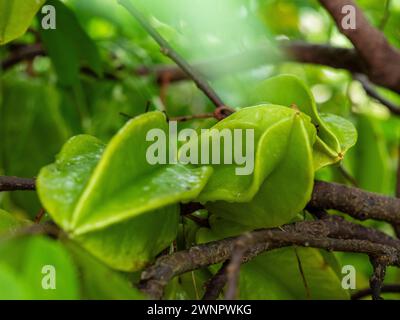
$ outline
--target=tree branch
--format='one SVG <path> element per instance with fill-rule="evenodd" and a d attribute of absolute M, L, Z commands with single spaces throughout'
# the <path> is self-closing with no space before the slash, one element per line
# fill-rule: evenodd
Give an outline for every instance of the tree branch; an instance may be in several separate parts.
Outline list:
<path fill-rule="evenodd" d="M 33 179 L 16 177 L 4 176 L 0 176 L 0 192 L 5 191 L 29 190 L 35 190 L 35 180 Z"/>
<path fill-rule="evenodd" d="M 250 260 L 261 253 L 266 251 L 293 245 L 338 251 L 364 253 L 373 256 L 383 256 L 388 257 L 387 264 L 396 265 L 400 264 L 400 252 L 396 241 L 397 248 L 384 244 L 376 243 L 366 240 L 335 238 L 329 237 L 336 235 L 338 231 L 336 226 L 337 222 L 328 219 L 315 221 L 299 222 L 291 225 L 287 225 L 282 228 L 277 228 L 254 231 L 245 236 L 233 237 L 195 246 L 187 250 L 177 252 L 171 255 L 162 256 L 151 266 L 142 273 L 140 285 L 140 289 L 151 297 L 157 299 L 162 298 L 164 286 L 174 277 L 187 272 L 225 261 L 231 258 L 239 239 L 247 245 L 248 250 L 243 258 L 242 263 Z M 354 234 L 344 234 L 345 231 L 340 231 L 342 237 L 354 237 Z"/>
<path fill-rule="evenodd" d="M 355 50 L 346 48 L 334 47 L 329 45 L 313 44 L 299 41 L 289 42 L 283 42 L 281 47 L 289 60 L 295 61 L 301 63 L 313 64 L 331 67 L 337 69 L 344 69 L 354 73 L 363 73 L 365 70 Z"/>
<path fill-rule="evenodd" d="M 370 261 L 373 267 L 373 273 L 370 279 L 370 284 L 372 296 L 373 301 L 374 300 L 382 300 L 381 294 L 381 290 L 386 272 L 387 265 L 385 261 L 384 260 L 385 256 L 381 257 L 371 257 Z"/>
<path fill-rule="evenodd" d="M 33 59 L 38 56 L 42 56 L 46 54 L 45 51 L 40 43 L 36 43 L 31 45 L 21 45 L 15 46 L 11 52 L 10 56 L 1 62 L 0 66 L 0 70 L 6 70 L 23 61 Z"/>
<path fill-rule="evenodd" d="M 312 197 L 307 208 L 328 209 L 335 209 L 347 214 L 357 219 L 362 220 L 372 219 L 389 222 L 395 224 L 400 222 L 400 199 L 386 196 L 366 191 L 353 187 L 349 187 L 341 184 L 319 181 L 315 181 Z M 35 190 L 35 179 L 0 176 L 0 191 Z M 200 204 L 183 205 L 184 210 L 192 206 L 197 209 L 202 208 Z"/>
<path fill-rule="evenodd" d="M 351 299 L 354 300 L 358 300 L 368 296 L 372 295 L 372 290 L 371 288 L 367 288 L 362 290 L 361 290 L 353 294 L 352 293 Z M 381 288 L 381 293 L 400 293 L 400 285 L 394 284 L 390 284 L 388 285 L 383 285 Z"/>
<path fill-rule="evenodd" d="M 227 281 L 227 268 L 229 264 L 229 260 L 226 260 L 223 264 L 222 266 L 214 276 L 207 281 L 206 285 L 206 289 L 203 297 L 202 300 L 217 300 L 220 295 Z"/>
<path fill-rule="evenodd" d="M 361 61 L 365 66 L 366 73 L 371 80 L 375 83 L 386 87 L 400 93 L 400 55 L 399 51 L 390 45 L 383 33 L 371 25 L 359 7 L 351 0 L 319 0 L 321 4 L 331 15 L 341 33 L 345 35 L 353 44 Z M 356 16 L 356 29 L 345 29 L 341 23 L 346 13 L 342 13 L 343 8 L 348 4 L 354 8 Z"/>
<path fill-rule="evenodd" d="M 201 61 L 193 64 L 193 69 L 202 72 L 207 72 L 208 77 L 215 78 L 237 72 L 249 70 L 263 65 L 274 64 L 286 60 L 302 63 L 312 64 L 347 70 L 354 74 L 361 74 L 368 73 L 361 60 L 354 49 L 334 47 L 329 45 L 311 44 L 299 41 L 282 41 L 280 47 L 282 52 L 272 52 L 264 48 L 255 49 L 244 53 L 229 55 L 209 61 Z M 160 65 L 152 67 L 140 66 L 133 72 L 139 76 L 143 76 L 154 75 L 158 83 L 162 83 L 162 79 L 168 78 L 170 83 L 191 79 L 180 67 L 169 65 Z M 40 56 L 46 55 L 46 53 L 40 44 L 18 46 L 12 50 L 10 56 L 1 62 L 1 68 L 5 71 L 19 63 Z M 118 80 L 117 71 L 125 70 L 126 66 L 122 66 L 113 72 L 104 73 L 104 78 L 108 80 Z M 93 71 L 86 67 L 81 67 L 81 73 L 95 78 L 99 77 Z M 372 95 L 370 95 L 385 105 L 389 106 L 393 104 Z M 394 105 L 393 110 L 397 111 Z M 374 79 L 369 80 L 374 82 Z"/>
<path fill-rule="evenodd" d="M 353 73 L 363 73 L 363 67 L 354 49 L 334 47 L 329 45 L 312 44 L 300 41 L 282 41 L 280 44 L 280 51 L 272 51 L 267 48 L 260 48 L 238 54 L 233 54 L 207 61 L 201 61 L 193 63 L 194 69 L 204 72 L 210 77 L 215 78 L 241 71 L 244 71 L 268 64 L 275 64 L 285 60 L 327 66 L 340 69 L 346 69 Z M 165 73 L 169 73 L 169 80 L 172 82 L 187 80 L 188 76 L 179 68 L 175 66 L 161 66 L 151 67 L 140 67 L 136 70 L 136 74 L 141 75 L 155 75 L 159 84 Z"/>
<path fill-rule="evenodd" d="M 316 181 L 314 187 L 311 200 L 308 205 L 310 207 L 325 209 L 335 209 L 350 215 L 355 218 L 361 220 L 373 219 L 393 223 L 400 223 L 400 199 L 390 197 L 339 184 Z"/>

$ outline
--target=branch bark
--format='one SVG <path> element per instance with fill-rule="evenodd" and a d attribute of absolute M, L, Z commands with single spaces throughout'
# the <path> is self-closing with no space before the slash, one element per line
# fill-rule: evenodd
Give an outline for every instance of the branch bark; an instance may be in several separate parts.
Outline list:
<path fill-rule="evenodd" d="M 315 181 L 312 197 L 307 208 L 328 209 L 335 209 L 347 214 L 359 220 L 364 220 L 371 219 L 385 221 L 394 224 L 400 224 L 400 199 L 386 196 L 366 191 L 353 187 L 349 187 L 341 184 L 319 181 Z M 35 190 L 35 179 L 0 176 L 0 191 Z M 188 205 L 184 205 L 182 209 L 189 210 L 191 206 L 196 209 L 203 207 L 198 204 L 192 204 Z"/>
<path fill-rule="evenodd" d="M 353 294 L 351 297 L 352 300 L 358 300 L 368 296 L 372 295 L 372 290 L 371 288 L 368 288 L 361 290 Z M 381 288 L 381 293 L 400 293 L 400 285 L 394 284 L 390 284 L 388 285 L 383 285 Z"/>
<path fill-rule="evenodd" d="M 15 46 L 11 52 L 10 56 L 1 62 L 0 66 L 0 70 L 6 70 L 23 61 L 33 59 L 38 56 L 42 56 L 47 55 L 43 47 L 40 43 L 36 43 L 31 45 L 23 45 Z"/>
<path fill-rule="evenodd" d="M 203 297 L 202 300 L 217 300 L 220 295 L 227 281 L 227 268 L 229 264 L 229 260 L 226 260 L 218 271 L 206 284 L 206 289 Z"/>
<path fill-rule="evenodd" d="M 301 222 L 279 228 L 260 230 L 251 232 L 245 238 L 241 236 L 228 238 L 195 246 L 187 250 L 177 252 L 171 255 L 162 256 L 151 266 L 142 273 L 140 285 L 140 289 L 151 297 L 157 299 L 162 298 L 164 287 L 174 277 L 187 272 L 225 261 L 231 258 L 238 241 L 244 241 L 248 249 L 241 262 L 246 262 L 266 251 L 293 245 L 338 251 L 364 253 L 373 256 L 383 256 L 388 257 L 387 264 L 392 265 L 399 265 L 400 257 L 399 242 L 394 239 L 396 247 L 367 240 L 358 240 L 355 231 L 349 234 L 345 229 L 340 231 L 337 226 L 338 222 L 330 219 L 324 220 Z M 340 234 L 340 238 L 331 238 Z"/>
<path fill-rule="evenodd" d="M 35 181 L 34 179 L 26 178 L 14 177 L 4 176 L 0 176 L 0 192 L 5 191 L 29 190 L 35 190 Z"/>
<path fill-rule="evenodd" d="M 373 301 L 374 300 L 382 300 L 381 294 L 381 290 L 386 272 L 387 265 L 385 261 L 384 256 L 382 257 L 371 257 L 371 263 L 373 267 L 373 273 L 370 279 L 370 284 L 372 296 Z"/>
<path fill-rule="evenodd" d="M 365 191 L 360 189 L 339 184 L 316 181 L 314 187 L 313 194 L 308 206 L 312 208 L 329 209 L 335 209 L 350 215 L 359 220 L 373 219 L 396 224 L 400 223 L 400 201 L 399 199 Z"/>
<path fill-rule="evenodd" d="M 383 33 L 371 25 L 364 14 L 353 0 L 319 0 L 321 4 L 331 15 L 341 33 L 345 35 L 352 43 L 356 49 L 357 53 L 365 67 L 366 73 L 371 80 L 375 83 L 386 87 L 400 93 L 400 52 L 389 44 Z M 344 28 L 342 21 L 346 14 L 345 6 L 350 6 L 355 9 L 356 19 L 356 29 Z"/>

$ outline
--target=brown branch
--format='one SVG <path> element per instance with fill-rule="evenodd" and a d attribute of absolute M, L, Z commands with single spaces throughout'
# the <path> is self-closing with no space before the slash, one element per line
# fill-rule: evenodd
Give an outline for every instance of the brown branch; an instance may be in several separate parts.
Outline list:
<path fill-rule="evenodd" d="M 276 51 L 272 51 L 268 48 L 260 48 L 237 54 L 233 54 L 211 60 L 197 62 L 193 63 L 193 68 L 207 74 L 208 77 L 215 78 L 230 74 L 237 72 L 249 70 L 263 65 L 274 64 L 287 60 L 296 62 L 328 66 L 333 68 L 344 69 L 348 70 L 353 73 L 362 73 L 364 70 L 359 58 L 353 49 L 335 47 L 328 45 L 314 44 L 298 41 L 284 41 L 280 43 L 280 50 Z M 142 76 L 153 75 L 156 77 L 158 83 L 161 83 L 165 73 L 169 73 L 169 78 L 171 82 L 175 82 L 189 79 L 187 75 L 179 68 L 175 66 L 165 66 L 162 65 L 153 67 L 139 67 L 135 73 Z"/>
<path fill-rule="evenodd" d="M 371 295 L 373 293 L 371 288 L 365 288 L 367 289 L 363 289 L 353 294 L 352 293 L 351 299 L 354 300 L 358 300 Z M 396 284 L 389 284 L 387 285 L 383 285 L 381 288 L 381 293 L 400 293 L 400 285 Z"/>
<path fill-rule="evenodd" d="M 328 219 L 315 221 L 301 222 L 279 228 L 260 230 L 251 232 L 245 239 L 248 250 L 243 258 L 242 262 L 248 261 L 254 257 L 265 251 L 292 245 L 318 248 L 336 251 L 352 252 L 363 253 L 372 256 L 383 256 L 388 257 L 387 263 L 393 265 L 399 265 L 400 261 L 400 253 L 397 240 L 393 239 L 396 243 L 397 248 L 385 244 L 377 243 L 366 240 L 335 238 L 329 237 L 338 234 L 337 223 L 339 222 Z M 157 299 L 162 297 L 164 288 L 169 281 L 174 277 L 178 275 L 214 264 L 219 263 L 231 258 L 236 246 L 237 241 L 244 238 L 240 236 L 238 237 L 233 237 L 195 246 L 187 250 L 177 252 L 173 254 L 160 257 L 155 263 L 143 272 L 141 278 L 140 289 L 151 297 Z M 346 231 L 339 231 L 342 237 L 350 237 L 351 235 L 343 233 Z"/>
<path fill-rule="evenodd" d="M 43 218 L 45 214 L 45 209 L 43 208 L 42 207 L 36 215 L 34 219 L 34 223 L 39 224 Z"/>
<path fill-rule="evenodd" d="M 205 285 L 205 292 L 203 296 L 202 300 L 216 300 L 220 296 L 222 291 L 226 284 L 227 280 L 227 268 L 229 264 L 230 260 L 226 260 L 218 271 L 213 277 L 209 279 Z"/>
<path fill-rule="evenodd" d="M 277 63 L 283 60 L 287 60 L 302 63 L 312 64 L 347 70 L 354 74 L 358 74 L 369 73 L 362 63 L 355 50 L 351 49 L 334 47 L 329 45 L 311 44 L 299 41 L 290 42 L 285 41 L 281 43 L 281 53 L 262 48 L 256 49 L 242 53 L 229 55 L 209 61 L 202 61 L 193 63 L 193 69 L 205 73 L 211 78 L 215 78 L 241 71 L 244 71 L 264 65 Z M 148 67 L 142 66 L 136 69 L 134 73 L 139 76 L 143 76 L 154 75 L 160 85 L 167 74 L 170 83 L 191 79 L 180 67 L 174 66 L 162 65 L 160 66 Z M 4 72 L 18 63 L 40 56 L 47 55 L 40 44 L 19 46 L 15 50 L 11 50 L 11 56 L 0 63 Z M 115 73 L 126 69 L 126 66 L 122 66 L 113 72 L 105 72 L 102 78 L 115 81 L 120 79 Z M 94 78 L 101 79 L 96 73 L 87 67 L 81 67 L 81 73 Z M 386 105 L 394 105 L 388 101 L 382 100 L 380 102 Z M 372 77 L 370 81 L 375 82 Z"/>
<path fill-rule="evenodd" d="M 197 119 L 206 119 L 213 118 L 215 117 L 214 113 L 203 113 L 205 114 L 201 114 L 189 115 L 173 117 L 169 118 L 170 121 L 184 122 Z"/>
<path fill-rule="evenodd" d="M 376 84 L 384 86 L 397 92 L 400 92 L 400 55 L 399 51 L 390 45 L 383 33 L 371 25 L 363 13 L 353 0 L 319 0 L 332 17 L 341 33 L 345 35 L 353 44 L 362 62 L 365 66 L 367 76 Z M 356 19 L 356 29 L 345 29 L 342 25 L 342 20 L 346 15 L 341 11 L 345 5 L 350 5 L 355 9 Z"/>
<path fill-rule="evenodd" d="M 245 252 L 237 255 L 238 259 L 232 259 L 236 265 L 246 261 L 264 251 L 291 245 L 308 246 L 332 250 L 365 253 L 373 257 L 388 257 L 388 264 L 394 263 L 399 264 L 397 254 L 392 250 L 400 251 L 400 240 L 394 239 L 379 231 L 348 222 L 342 218 L 326 215 L 320 215 L 320 220 L 311 222 L 304 222 L 286 226 L 282 229 L 271 229 L 252 232 L 244 238 L 242 237 L 230 238 L 204 245 L 196 246 L 186 251 L 182 251 L 170 256 L 165 256 L 159 259 L 154 266 L 144 272 L 142 276 L 142 289 L 155 297 L 161 297 L 164 287 L 172 277 L 190 271 L 230 259 L 237 248 L 237 240 L 246 241 L 247 245 Z M 375 219 L 395 223 L 399 221 L 400 199 L 392 198 L 339 184 L 316 181 L 312 198 L 309 204 L 310 209 L 336 209 L 349 214 L 358 219 Z M 0 191 L 23 190 L 35 190 L 35 180 L 31 179 L 12 177 L 0 177 Z M 202 206 L 195 203 L 182 206 L 182 211 L 188 213 L 202 208 Z M 235 267 L 231 279 L 235 279 L 231 288 L 237 288 L 238 267 Z M 373 284 L 377 288 L 376 280 Z M 231 289 L 231 293 L 237 290 Z"/>
<path fill-rule="evenodd" d="M 308 205 L 311 207 L 323 209 L 335 209 L 350 215 L 355 218 L 361 220 L 374 219 L 394 223 L 400 223 L 400 199 L 386 196 L 339 184 L 319 181 L 316 181 L 314 187 L 312 197 Z"/>
<path fill-rule="evenodd" d="M 329 45 L 311 44 L 299 41 L 283 43 L 281 47 L 286 54 L 287 58 L 290 60 L 302 63 L 314 64 L 318 65 L 327 66 L 337 69 L 344 69 L 354 73 L 363 73 L 365 70 L 355 50 L 346 48 L 334 47 Z"/>
<path fill-rule="evenodd" d="M 320 181 L 315 181 L 312 197 L 308 205 L 309 208 L 326 209 L 335 209 L 350 215 L 355 218 L 361 220 L 372 219 L 394 223 L 400 223 L 400 199 L 390 197 L 335 183 L 331 183 Z M 0 191 L 35 190 L 35 179 L 0 176 Z M 197 210 L 203 207 L 198 204 L 190 204 L 182 206 L 186 212 L 190 206 Z"/>
<path fill-rule="evenodd" d="M 376 100 L 383 105 L 391 112 L 396 115 L 400 115 L 400 107 L 396 105 L 378 93 L 374 87 L 371 84 L 366 76 L 362 74 L 356 74 L 355 73 L 354 78 L 360 82 L 364 89 L 367 94 L 371 97 Z"/>
<path fill-rule="evenodd" d="M 397 198 L 400 198 L 400 143 L 399 141 L 398 152 L 398 160 L 396 176 L 396 187 L 395 194 Z M 398 223 L 397 223 L 392 224 L 392 225 L 396 234 L 397 238 L 400 238 L 400 224 Z"/>
<path fill-rule="evenodd" d="M 36 43 L 31 45 L 21 45 L 15 46 L 11 52 L 10 56 L 1 62 L 0 67 L 0 71 L 9 69 L 19 63 L 26 60 L 30 60 L 38 56 L 42 56 L 46 54 L 45 51 L 40 43 Z"/>
<path fill-rule="evenodd" d="M 29 190 L 35 190 L 35 180 L 33 179 L 16 177 L 4 176 L 0 176 L 0 192 L 5 191 Z"/>
<path fill-rule="evenodd" d="M 246 234 L 238 238 L 234 246 L 233 252 L 231 256 L 230 261 L 227 268 L 227 274 L 226 278 L 227 282 L 227 287 L 225 295 L 225 300 L 233 300 L 237 298 L 239 282 L 239 277 L 240 267 L 244 258 L 245 254 L 248 249 L 247 243 L 252 240 L 252 233 L 246 233 Z"/>
<path fill-rule="evenodd" d="M 381 300 L 383 299 L 380 294 L 381 294 L 381 290 L 386 272 L 387 265 L 385 260 L 384 262 L 384 256 L 382 257 L 371 257 L 370 261 L 373 267 L 373 273 L 370 279 L 370 286 L 373 300 Z"/>
<path fill-rule="evenodd" d="M 335 47 L 328 45 L 314 44 L 298 41 L 285 41 L 280 44 L 281 51 L 272 51 L 268 48 L 260 48 L 251 50 L 241 53 L 230 54 L 223 57 L 205 61 L 200 61 L 193 63 L 193 69 L 198 70 L 203 73 L 207 73 L 208 77 L 215 78 L 240 71 L 244 71 L 268 64 L 274 64 L 286 59 L 292 61 L 328 66 L 333 68 L 344 69 L 348 70 L 353 73 L 362 73 L 364 70 L 354 49 Z M 133 72 L 139 76 L 155 75 L 158 83 L 162 83 L 162 79 L 168 74 L 169 82 L 175 82 L 190 79 L 187 73 L 179 67 L 172 65 L 161 65 L 152 67 L 140 66 Z M 47 54 L 40 43 L 32 45 L 17 46 L 14 48 L 10 48 L 11 55 L 0 63 L 4 71 L 23 61 L 32 59 L 38 56 L 43 56 Z M 81 71 L 96 78 L 97 76 L 94 72 L 82 67 Z M 110 74 L 106 77 L 114 80 L 119 78 Z M 120 71 L 127 68 L 122 66 L 115 71 Z"/>
<path fill-rule="evenodd" d="M 399 140 L 398 153 L 398 157 L 397 161 L 398 161 L 397 167 L 397 171 L 396 192 L 396 197 L 399 198 L 400 198 L 400 142 Z"/>
<path fill-rule="evenodd" d="M 380 244 L 390 246 L 400 250 L 400 241 L 392 238 L 379 230 L 367 228 L 363 226 L 349 222 L 338 216 L 331 216 L 324 214 L 319 217 L 325 221 L 321 222 L 309 222 L 307 227 L 302 226 L 298 231 L 312 234 L 319 236 L 323 235 L 341 239 L 351 239 L 366 240 Z M 249 258 L 244 258 L 246 251 L 258 241 L 249 232 L 237 240 L 225 277 L 220 276 L 220 283 L 224 280 L 228 283 L 225 298 L 227 300 L 235 299 L 237 292 L 239 274 L 240 266 L 243 260 L 245 261 Z M 295 247 L 295 253 L 299 269 L 305 288 L 308 299 L 312 297 L 307 283 L 299 256 Z M 287 226 L 280 230 L 287 231 L 297 231 L 297 227 L 291 228 L 295 230 L 288 229 L 292 226 Z M 374 286 L 379 285 L 375 281 Z M 222 283 L 218 284 L 223 287 Z"/>

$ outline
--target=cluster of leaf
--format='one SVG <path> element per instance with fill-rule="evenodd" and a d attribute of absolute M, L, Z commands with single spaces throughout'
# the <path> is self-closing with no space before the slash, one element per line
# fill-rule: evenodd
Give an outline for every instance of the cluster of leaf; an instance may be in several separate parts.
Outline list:
<path fill-rule="evenodd" d="M 246 176 L 235 175 L 235 165 L 192 166 L 179 164 L 151 165 L 146 161 L 146 152 L 152 143 L 146 140 L 147 133 L 152 129 L 156 128 L 168 133 L 167 122 L 163 112 L 152 112 L 141 115 L 129 121 L 106 145 L 92 136 L 78 135 L 69 140 L 58 155 L 55 163 L 42 169 L 37 179 L 37 188 L 42 203 L 56 223 L 64 229 L 70 237 L 112 268 L 127 271 L 139 270 L 170 244 L 177 236 L 179 221 L 179 202 L 202 201 L 210 213 L 211 231 L 201 230 L 199 241 L 226 237 L 251 229 L 277 226 L 293 221 L 309 200 L 313 186 L 314 172 L 322 166 L 340 161 L 347 149 L 355 143 L 356 135 L 354 127 L 347 120 L 331 115 L 319 115 L 311 94 L 299 80 L 290 76 L 280 76 L 261 84 L 272 91 L 257 89 L 265 99 L 274 103 L 244 108 L 212 127 L 218 130 L 255 129 L 255 165 L 253 174 Z M 287 107 L 288 101 L 297 102 L 296 106 Z M 263 258 L 257 258 L 254 263 L 258 263 Z M 278 88 L 285 88 L 284 95 Z M 293 252 L 287 250 L 289 257 Z"/>
<path fill-rule="evenodd" d="M 39 238 L 31 238 L 0 242 L 0 290 L 7 298 L 141 298 L 127 283 L 126 277 L 112 271 L 86 252 L 91 253 L 116 270 L 139 270 L 174 241 L 179 250 L 197 243 L 222 238 L 256 228 L 274 226 L 304 218 L 299 215 L 310 195 L 314 174 L 326 180 L 345 182 L 334 164 L 339 162 L 355 140 L 355 131 L 348 122 L 331 114 L 340 114 L 356 123 L 359 139 L 342 162 L 363 189 L 393 194 L 394 160 L 400 131 L 399 121 L 388 116 L 380 106 L 366 99 L 361 89 L 353 85 L 348 75 L 322 68 L 284 63 L 213 80 L 213 85 L 229 105 L 246 107 L 213 127 L 218 129 L 253 128 L 256 134 L 255 170 L 251 176 L 236 176 L 231 165 L 195 166 L 179 165 L 149 166 L 143 155 L 148 145 L 144 138 L 145 132 L 152 127 L 166 128 L 165 117 L 159 113 L 148 113 L 130 121 L 115 135 L 125 120 L 118 112 L 135 116 L 144 112 L 147 101 L 152 101 L 151 109 L 160 109 L 158 89 L 152 77 L 138 77 L 131 71 L 141 66 L 168 62 L 151 39 L 114 0 L 66 0 L 67 6 L 59 1 L 51 0 L 57 11 L 57 30 L 37 29 L 50 58 L 37 58 L 33 65 L 37 77 L 27 77 L 23 64 L 1 76 L 0 115 L 0 170 L 7 175 L 36 176 L 39 168 L 51 162 L 66 140 L 73 136 L 63 147 L 55 163 L 42 169 L 39 179 L 40 203 L 34 193 L 0 194 L 0 205 L 14 214 L 0 213 L 0 233 L 22 227 L 18 215 L 33 216 L 43 204 L 54 221 L 66 231 L 68 238 L 60 242 Z M 187 9 L 187 0 L 151 1 L 138 1 L 141 10 L 148 13 L 153 25 L 190 61 L 211 57 L 215 53 L 247 52 L 245 46 L 254 47 L 272 34 L 342 45 L 343 40 L 316 1 L 229 1 L 230 5 L 241 7 L 226 14 L 213 9 L 215 1 L 202 1 L 209 23 L 203 24 L 200 11 L 191 13 L 166 10 L 171 7 Z M 267 253 L 242 266 L 240 292 L 242 298 L 347 298 L 340 285 L 340 268 L 333 255 L 314 249 L 287 248 Z M 6 43 L 23 34 L 44 1 L 28 0 L 0 0 L 0 44 Z M 169 86 L 165 99 L 169 115 L 186 115 L 212 110 L 212 106 L 189 82 Z M 199 298 L 205 281 L 217 270 L 218 265 L 175 278 L 167 287 L 165 298 Z M 179 202 L 202 201 L 208 209 L 194 214 L 209 220 L 210 228 L 201 228 L 193 221 L 179 215 Z M 40 285 L 43 265 L 55 265 L 60 280 L 56 291 L 45 291 Z M 378 25 L 382 15 L 383 1 L 364 0 L 359 3 Z M 346 254 L 338 256 L 343 264 L 352 264 L 369 275 L 368 259 Z M 400 13 L 394 7 L 384 32 L 396 44 L 395 32 Z M 263 81 L 266 77 L 284 73 L 293 74 L 307 81 L 323 112 L 318 114 L 312 94 L 297 79 L 285 76 Z M 101 77 L 107 72 L 115 73 L 121 65 L 126 67 L 115 75 L 124 80 L 108 81 Z M 211 121 L 195 122 L 180 127 L 209 128 Z M 323 27 L 310 29 L 305 22 L 316 20 Z M 81 67 L 90 68 L 92 76 L 81 76 Z M 358 272 L 358 285 L 367 285 L 362 272 Z M 19 41 L 30 43 L 29 33 Z M 213 70 L 204 68 L 204 73 L 213 77 Z M 259 16 L 270 32 L 256 21 Z M 298 260 L 307 283 L 305 288 Z M 220 39 L 232 39 L 228 44 Z"/>
<path fill-rule="evenodd" d="M 12 235 L 22 229 L 29 227 L 32 223 L 27 220 L 22 220 L 0 209 L 0 252 L 1 256 L 0 267 L 0 299 L 12 300 L 17 299 L 135 299 L 145 299 L 141 293 L 131 287 L 125 277 L 111 270 L 89 255 L 79 247 L 67 239 L 60 243 L 41 236 L 36 236 L 13 239 Z M 11 235 L 10 240 L 5 240 Z"/>

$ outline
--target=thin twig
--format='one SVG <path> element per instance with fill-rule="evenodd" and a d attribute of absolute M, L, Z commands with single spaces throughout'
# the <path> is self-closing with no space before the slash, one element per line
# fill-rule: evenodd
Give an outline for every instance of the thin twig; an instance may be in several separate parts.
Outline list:
<path fill-rule="evenodd" d="M 226 260 L 216 274 L 206 282 L 205 287 L 205 292 L 203 296 L 202 300 L 216 300 L 220 296 L 222 291 L 226 284 L 227 280 L 227 268 L 229 264 L 230 260 Z"/>
<path fill-rule="evenodd" d="M 0 243 L 4 243 L 16 238 L 35 235 L 45 235 L 49 236 L 53 238 L 59 238 L 60 235 L 63 234 L 62 230 L 58 226 L 51 222 L 47 222 L 40 224 L 34 224 L 19 228 L 12 232 L 0 236 Z"/>
<path fill-rule="evenodd" d="M 161 102 L 163 108 L 162 112 L 163 111 L 167 113 L 167 95 L 168 89 L 170 85 L 170 77 L 172 76 L 168 72 L 162 75 L 160 86 L 160 94 L 159 94 Z"/>
<path fill-rule="evenodd" d="M 44 49 L 42 45 L 36 43 L 31 45 L 21 45 L 15 46 L 11 52 L 10 56 L 8 57 L 0 63 L 0 70 L 4 71 L 10 68 L 23 61 L 34 59 L 35 57 L 42 56 L 46 54 Z"/>
<path fill-rule="evenodd" d="M 373 273 L 370 279 L 370 286 L 373 300 L 381 300 L 383 299 L 380 294 L 381 294 L 381 290 L 386 272 L 387 263 L 384 260 L 385 257 L 371 257 L 370 260 L 373 267 Z"/>
<path fill-rule="evenodd" d="M 143 15 L 132 5 L 131 1 L 127 0 L 119 0 L 119 3 L 125 7 L 135 18 L 140 24 L 159 45 L 161 49 L 161 52 L 167 56 L 172 60 L 186 73 L 189 78 L 193 80 L 198 87 L 213 103 L 216 107 L 220 107 L 225 106 L 221 99 L 218 95 L 201 74 L 190 66 L 170 45 L 151 25 Z"/>
<path fill-rule="evenodd" d="M 210 226 L 208 219 L 198 217 L 191 214 L 188 214 L 184 216 L 197 224 L 198 225 L 202 227 L 209 228 Z"/>
<path fill-rule="evenodd" d="M 45 214 L 45 209 L 43 208 L 41 208 L 36 216 L 35 215 L 34 222 L 37 224 L 39 224 L 44 216 Z"/>
<path fill-rule="evenodd" d="M 392 114 L 396 115 L 400 115 L 400 107 L 396 105 L 378 93 L 374 87 L 371 84 L 366 76 L 362 74 L 356 74 L 355 73 L 354 78 L 360 82 L 364 89 L 367 94 L 371 97 L 376 100 L 387 108 Z"/>
<path fill-rule="evenodd" d="M 394 224 L 400 224 L 400 199 L 365 191 L 360 189 L 339 184 L 320 181 L 315 181 L 312 197 L 307 208 L 326 209 L 336 209 L 353 217 L 360 220 L 373 219 L 388 222 Z M 5 176 L 0 176 L 0 191 L 35 190 L 35 180 L 31 179 Z M 197 204 L 194 206 L 198 209 L 203 207 Z"/>
<path fill-rule="evenodd" d="M 263 65 L 279 63 L 283 59 L 302 63 L 306 63 L 329 66 L 334 68 L 345 69 L 353 73 L 362 73 L 364 69 L 357 54 L 354 49 L 335 47 L 327 45 L 315 44 L 298 41 L 291 42 L 287 41 L 283 41 L 280 47 L 281 51 L 271 52 L 270 48 L 259 48 L 237 54 L 229 54 L 220 58 L 210 60 L 200 61 L 193 64 L 193 69 L 201 71 L 207 71 L 207 75 L 214 78 L 241 71 L 246 71 Z M 154 75 L 158 83 L 161 84 L 165 74 L 169 74 L 169 82 L 175 82 L 190 79 L 186 73 L 180 68 L 175 65 L 160 65 L 151 67 L 145 66 L 140 66 L 134 70 L 134 74 L 138 76 L 143 76 Z M 4 71 L 26 60 L 32 59 L 38 56 L 46 55 L 46 53 L 40 44 L 29 45 L 9 47 L 11 55 L 0 63 L 1 67 Z M 127 67 L 122 65 L 116 68 L 114 72 L 104 74 L 104 78 L 111 80 L 118 80 L 119 78 L 116 73 L 123 70 L 130 71 Z M 81 72 L 93 77 L 99 78 L 97 74 L 90 69 L 86 68 L 81 68 Z"/>
<path fill-rule="evenodd" d="M 396 176 L 396 185 L 395 196 L 400 199 L 400 143 L 399 141 L 398 152 L 398 160 Z M 398 238 L 400 238 L 400 223 L 392 223 L 392 226 L 397 237 Z"/>
<path fill-rule="evenodd" d="M 215 118 L 214 113 L 205 113 L 203 114 L 199 114 L 182 116 L 172 117 L 169 120 L 171 121 L 184 122 L 196 119 L 204 119 Z"/>
<path fill-rule="evenodd" d="M 0 192 L 5 191 L 9 191 L 28 190 L 35 190 L 35 179 L 17 177 L 9 176 L 0 176 Z"/>
<path fill-rule="evenodd" d="M 386 284 L 388 285 L 383 285 L 381 288 L 381 293 L 399 293 L 400 295 L 400 285 L 396 284 Z M 372 290 L 371 288 L 367 288 L 356 292 L 357 293 L 352 294 L 351 299 L 354 300 L 358 300 L 368 296 L 372 295 Z"/>
<path fill-rule="evenodd" d="M 358 183 L 356 179 L 346 170 L 342 164 L 339 164 L 338 169 L 340 173 L 343 177 L 345 179 L 355 187 L 358 187 Z"/>
<path fill-rule="evenodd" d="M 399 140 L 398 153 L 397 158 L 398 156 L 397 162 L 398 160 L 397 168 L 396 187 L 396 191 L 395 193 L 397 198 L 400 198 L 400 142 Z"/>
<path fill-rule="evenodd" d="M 239 281 L 239 277 L 240 267 L 242 263 L 244 255 L 248 249 L 248 245 L 247 243 L 251 241 L 252 237 L 252 233 L 247 233 L 240 237 L 239 237 L 234 246 L 231 258 L 230 257 L 230 262 L 227 268 L 227 287 L 225 295 L 225 300 L 233 300 L 237 298 L 238 293 Z"/>
<path fill-rule="evenodd" d="M 294 247 L 294 250 L 297 262 L 298 267 L 303 283 L 306 292 L 306 296 L 308 300 L 311 300 L 311 295 L 310 288 L 309 288 L 307 280 L 305 276 L 304 269 L 303 269 L 301 260 L 296 247 Z"/>

